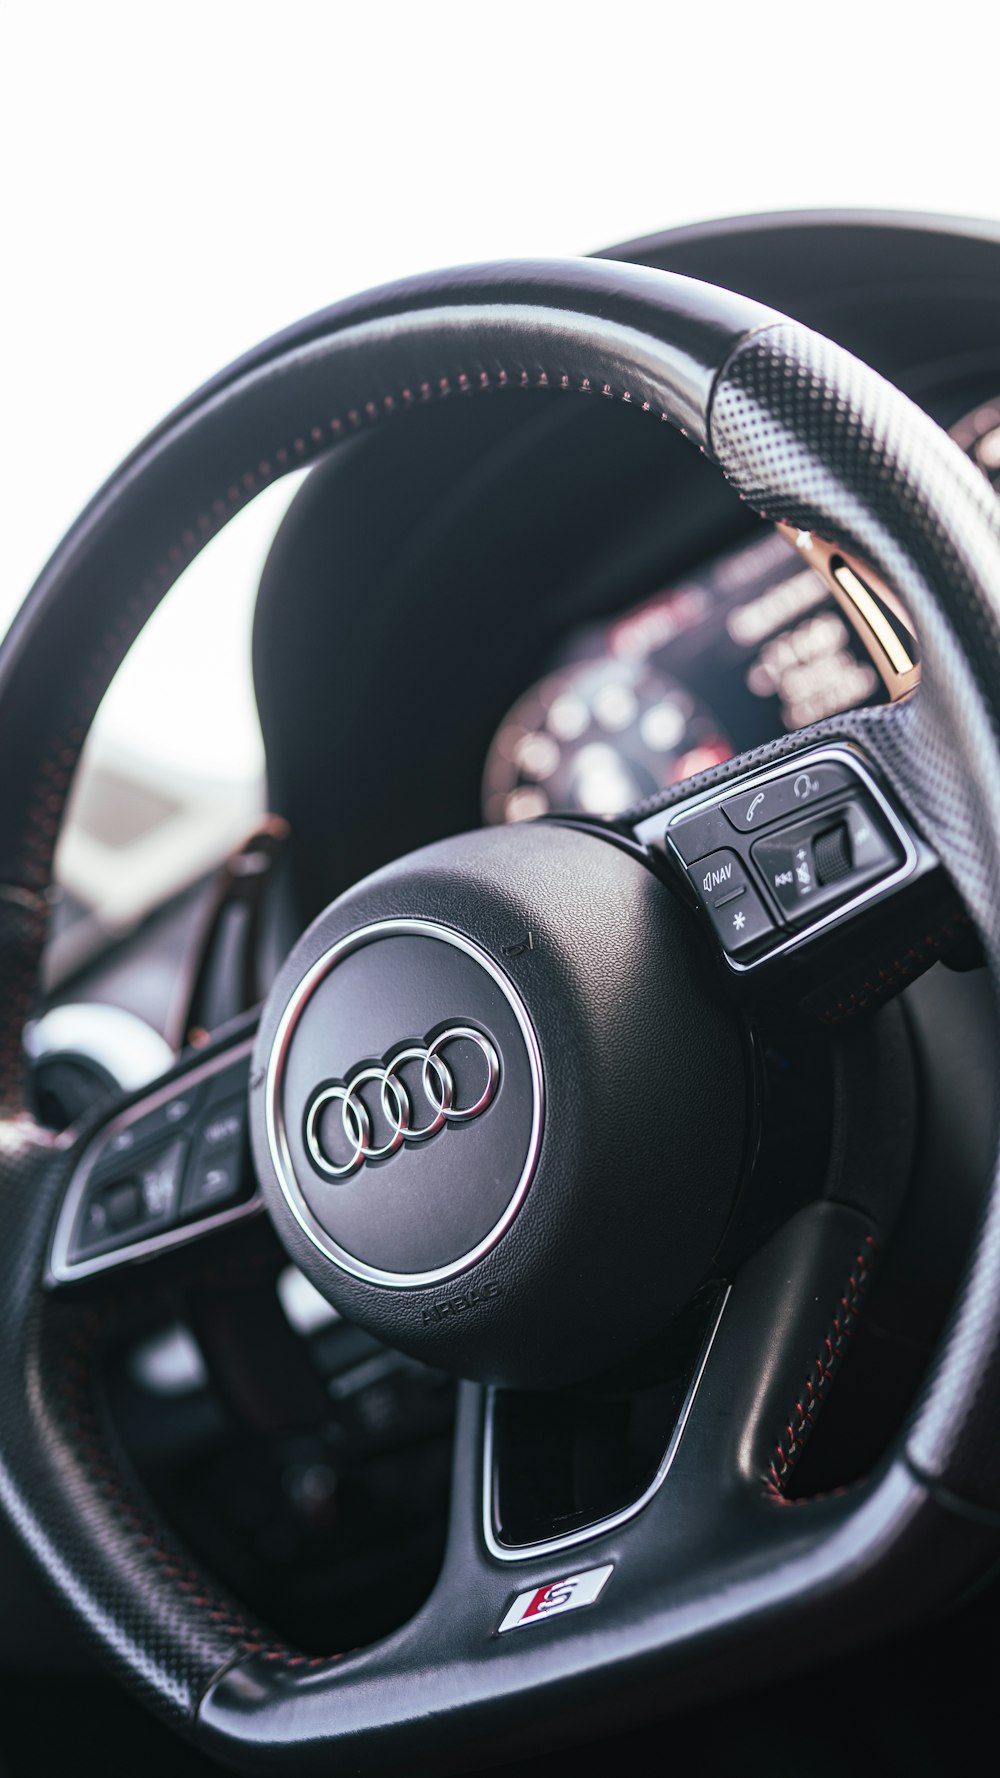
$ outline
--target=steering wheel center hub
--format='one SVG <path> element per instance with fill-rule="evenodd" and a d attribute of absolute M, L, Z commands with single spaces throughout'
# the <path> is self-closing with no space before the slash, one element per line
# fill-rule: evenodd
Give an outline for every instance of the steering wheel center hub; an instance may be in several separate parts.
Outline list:
<path fill-rule="evenodd" d="M 690 918 L 640 857 L 600 836 L 553 824 L 485 831 L 441 843 L 381 871 L 332 904 L 295 948 L 265 1007 L 258 1044 L 251 1114 L 258 1172 L 274 1222 L 294 1258 L 329 1301 L 380 1338 L 443 1368 L 483 1380 L 539 1387 L 592 1373 L 635 1349 L 662 1327 L 709 1270 L 739 1183 L 748 1119 L 743 1035 Z"/>
<path fill-rule="evenodd" d="M 537 1163 L 543 1120 L 543 1074 L 538 1042 L 526 1006 L 511 980 L 475 942 L 449 928 L 427 920 L 391 919 L 362 927 L 335 944 L 309 970 L 288 1002 L 271 1055 L 267 1113 L 270 1154 L 289 1207 L 321 1253 L 354 1278 L 392 1288 L 439 1285 L 473 1266 L 502 1236 L 522 1202 Z"/>

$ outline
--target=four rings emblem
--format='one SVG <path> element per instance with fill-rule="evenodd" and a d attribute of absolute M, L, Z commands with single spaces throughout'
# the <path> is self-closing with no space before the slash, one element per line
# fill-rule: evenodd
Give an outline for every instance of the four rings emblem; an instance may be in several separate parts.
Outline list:
<path fill-rule="evenodd" d="M 314 1092 L 305 1117 L 305 1144 L 315 1168 L 329 1179 L 344 1179 L 368 1161 L 383 1160 L 404 1145 L 428 1140 L 446 1125 L 471 1121 L 483 1113 L 494 1099 L 500 1080 L 500 1060 L 494 1045 L 476 1028 L 456 1025 L 447 1028 L 427 1044 L 402 1047 L 383 1065 L 364 1065 L 344 1084 L 326 1085 Z M 466 1105 L 459 1105 L 456 1081 L 444 1053 L 453 1043 L 467 1041 L 477 1048 L 485 1065 L 485 1083 L 479 1096 Z M 342 1130 L 350 1152 L 347 1159 L 337 1162 L 324 1149 L 320 1124 L 327 1107 L 339 1102 Z M 373 1145 L 372 1115 L 360 1095 L 366 1084 L 377 1090 L 381 1111 L 390 1129 L 385 1141 Z M 407 1064 L 419 1065 L 422 1103 L 415 1106 L 401 1072 Z"/>

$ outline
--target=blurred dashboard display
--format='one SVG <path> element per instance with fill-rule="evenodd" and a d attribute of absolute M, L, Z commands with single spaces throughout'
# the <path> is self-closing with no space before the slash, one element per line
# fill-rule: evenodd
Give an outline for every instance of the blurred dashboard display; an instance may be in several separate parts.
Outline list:
<path fill-rule="evenodd" d="M 652 793 L 664 783 L 730 757 L 733 748 L 710 710 L 678 681 L 639 661 L 607 659 L 578 662 L 550 675 L 519 700 L 499 730 L 489 754 L 484 783 L 485 819 L 495 823 L 529 819 L 557 809 L 607 816 Z"/>
<path fill-rule="evenodd" d="M 650 794 L 776 735 L 885 697 L 879 674 L 822 580 L 780 536 L 772 533 L 729 553 L 675 586 L 655 593 L 603 627 L 589 626 L 570 635 L 548 675 L 519 698 L 498 729 L 487 758 L 483 788 L 484 817 L 491 824 L 529 819 L 557 810 L 609 817 Z"/>

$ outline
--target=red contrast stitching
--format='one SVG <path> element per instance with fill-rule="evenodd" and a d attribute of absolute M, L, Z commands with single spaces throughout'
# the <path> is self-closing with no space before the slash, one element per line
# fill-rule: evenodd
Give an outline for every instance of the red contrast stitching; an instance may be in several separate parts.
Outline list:
<path fill-rule="evenodd" d="M 38 969 L 48 925 L 48 906 L 44 899 L 29 892 L 0 889 L 0 957 L 3 965 L 4 991 L 3 1013 L 0 1019 L 0 1113 L 16 1117 L 24 1111 L 23 1031 L 31 1012 L 37 985 Z"/>
<path fill-rule="evenodd" d="M 311 1657 L 275 1643 L 240 1613 L 231 1601 L 215 1592 L 205 1573 L 164 1546 L 162 1536 L 126 1493 L 102 1435 L 93 1389 L 93 1370 L 100 1319 L 96 1311 L 90 1311 L 73 1333 L 61 1358 L 60 1373 L 61 1391 L 70 1432 L 92 1488 L 115 1515 L 139 1552 L 189 1605 L 202 1612 L 214 1631 L 234 1639 L 243 1655 L 258 1654 L 270 1662 L 314 1668 L 340 1660 L 341 1655 Z"/>
<path fill-rule="evenodd" d="M 456 394 L 467 396 L 507 388 L 552 388 L 584 394 L 598 393 L 669 423 L 671 416 L 631 390 L 586 377 L 572 380 L 566 373 L 541 371 L 533 376 L 525 369 L 515 376 L 502 369 L 492 374 L 484 369 L 475 378 L 463 373 L 413 385 L 362 404 L 307 429 L 240 474 L 182 530 L 178 539 L 145 577 L 93 655 L 81 692 L 80 711 L 65 731 L 51 741 L 39 769 L 21 857 L 27 880 L 39 888 L 48 882 L 53 849 L 73 772 L 92 714 L 106 689 L 108 663 L 121 661 L 147 615 L 201 548 L 232 516 L 266 485 L 334 448 L 339 442 L 396 413 Z"/>
<path fill-rule="evenodd" d="M 258 1633 L 234 1609 L 210 1592 L 204 1576 L 166 1549 L 150 1523 L 125 1494 L 102 1436 L 92 1386 L 92 1368 L 101 1318 L 92 1310 L 71 1335 L 62 1365 L 62 1394 L 75 1447 L 87 1470 L 89 1480 L 148 1559 L 155 1564 L 187 1602 L 205 1611 L 212 1624 L 222 1633 L 237 1638 L 248 1653 L 266 1647 L 268 1640 Z"/>
<path fill-rule="evenodd" d="M 968 925 L 967 917 L 959 912 L 937 930 L 914 942 L 897 958 L 871 972 L 869 978 L 823 1009 L 819 1015 L 822 1022 L 830 1024 L 849 1018 L 899 991 L 933 964 L 940 956 L 960 930 Z"/>
<path fill-rule="evenodd" d="M 782 1434 L 775 1442 L 774 1455 L 763 1478 L 766 1492 L 771 1497 L 787 1505 L 784 1487 L 807 1442 L 826 1394 L 843 1360 L 877 1255 L 877 1246 L 872 1236 L 866 1236 L 858 1254 L 830 1326 L 806 1376 L 804 1387 L 794 1403 Z"/>

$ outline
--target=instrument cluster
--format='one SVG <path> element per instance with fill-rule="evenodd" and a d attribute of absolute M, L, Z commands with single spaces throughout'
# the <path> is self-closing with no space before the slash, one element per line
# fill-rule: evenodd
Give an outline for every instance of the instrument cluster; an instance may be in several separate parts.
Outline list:
<path fill-rule="evenodd" d="M 520 697 L 501 723 L 488 752 L 483 781 L 483 818 L 493 824 L 536 818 L 557 810 L 608 818 L 662 789 L 760 743 L 846 710 L 886 699 L 888 693 L 860 632 L 850 625 L 825 581 L 780 532 L 768 529 L 754 540 L 722 555 L 681 582 L 664 586 L 603 626 L 583 627 L 568 637 L 549 674 Z M 1000 401 L 999 397 L 976 406 L 950 427 L 953 437 L 1000 494 Z"/>
<path fill-rule="evenodd" d="M 487 756 L 483 788 L 484 817 L 490 824 L 530 819 L 558 810 L 605 817 L 762 741 L 887 695 L 870 657 L 821 577 L 779 533 L 768 531 L 679 583 L 658 590 L 604 626 L 591 626 L 570 636 L 548 674 L 521 696 L 501 723 Z"/>

